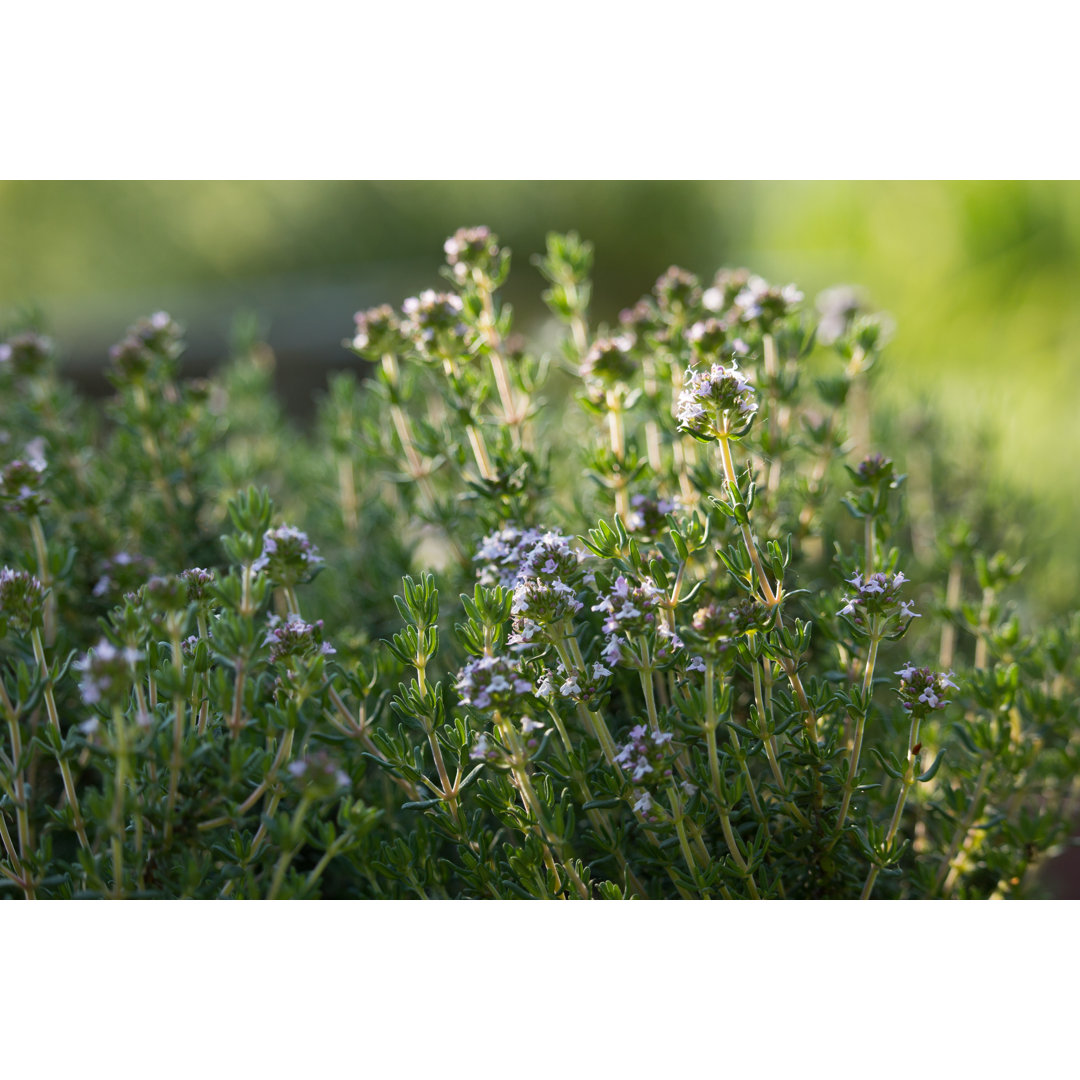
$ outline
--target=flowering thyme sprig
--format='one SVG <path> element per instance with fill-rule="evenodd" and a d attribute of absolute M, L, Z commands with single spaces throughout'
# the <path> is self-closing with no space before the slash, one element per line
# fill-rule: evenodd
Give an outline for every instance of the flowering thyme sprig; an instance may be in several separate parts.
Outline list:
<path fill-rule="evenodd" d="M 746 433 L 758 408 L 754 395 L 754 387 L 746 378 L 734 360 L 729 364 L 714 363 L 708 370 L 687 368 L 675 414 L 681 428 L 705 442 Z"/>
<path fill-rule="evenodd" d="M 0 571 L 0 639 L 9 625 L 22 633 L 29 633 L 31 629 L 42 625 L 45 605 L 44 589 L 38 578 L 24 570 L 3 567 Z"/>
<path fill-rule="evenodd" d="M 268 531 L 264 534 L 262 553 L 251 565 L 254 572 L 265 572 L 268 578 L 276 585 L 291 587 L 297 584 L 310 581 L 324 565 L 324 560 L 306 533 L 293 526 L 286 525 Z"/>
<path fill-rule="evenodd" d="M 888 620 L 912 619 L 920 617 L 913 609 L 913 601 L 900 601 L 899 588 L 909 580 L 900 571 L 890 574 L 880 572 L 867 575 L 856 574 L 846 582 L 855 589 L 853 595 L 844 597 L 839 614 L 849 619 L 851 624 L 861 632 L 880 632 Z"/>
<path fill-rule="evenodd" d="M 958 689 L 951 672 L 943 673 L 935 671 L 927 667 L 917 668 L 910 662 L 895 673 L 901 677 L 898 692 L 902 708 L 911 715 L 927 716 L 930 712 L 942 709 L 950 703 L 945 696 L 949 689 Z"/>

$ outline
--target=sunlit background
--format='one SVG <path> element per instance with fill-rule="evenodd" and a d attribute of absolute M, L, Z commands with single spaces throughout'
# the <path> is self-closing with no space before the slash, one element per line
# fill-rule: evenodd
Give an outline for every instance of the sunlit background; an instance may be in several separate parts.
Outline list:
<path fill-rule="evenodd" d="M 879 402 L 908 412 L 932 401 L 953 430 L 956 453 L 980 454 L 1005 488 L 1042 507 L 1034 517 L 1017 502 L 1027 533 L 1017 532 L 1017 553 L 1039 561 L 1036 587 L 1048 607 L 1068 610 L 1080 591 L 1076 557 L 1080 482 L 1080 186 L 1074 183 L 698 182 L 210 182 L 10 183 L 0 184 L 0 327 L 33 312 L 59 343 L 68 374 L 87 388 L 105 388 L 101 375 L 107 350 L 136 316 L 164 307 L 188 327 L 190 370 L 204 371 L 227 354 L 230 329 L 238 312 L 255 313 L 278 356 L 278 385 L 301 420 L 330 372 L 354 363 L 341 346 L 357 309 L 402 298 L 438 282 L 442 240 L 460 225 L 487 224 L 512 248 L 516 259 L 507 295 L 525 326 L 541 318 L 541 280 L 528 258 L 543 248 L 546 231 L 576 229 L 596 245 L 594 319 L 614 321 L 673 262 L 708 277 L 719 265 L 747 265 L 774 281 L 797 281 L 809 297 L 836 282 L 861 285 L 872 302 L 892 315 L 898 328 L 878 385 Z"/>

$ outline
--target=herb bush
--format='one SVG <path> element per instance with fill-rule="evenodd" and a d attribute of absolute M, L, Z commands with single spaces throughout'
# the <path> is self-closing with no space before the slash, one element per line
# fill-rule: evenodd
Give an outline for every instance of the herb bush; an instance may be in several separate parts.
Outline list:
<path fill-rule="evenodd" d="M 589 325 L 591 248 L 573 235 L 552 235 L 538 265 L 558 332 L 529 345 L 512 333 L 511 311 L 498 301 L 510 256 L 480 227 L 446 241 L 446 288 L 359 314 L 349 347 L 363 363 L 332 378 L 310 437 L 292 430 L 272 392 L 272 356 L 250 328 L 239 330 L 231 363 L 207 382 L 180 378 L 181 328 L 163 312 L 135 324 L 109 356 L 115 395 L 104 409 L 76 397 L 60 378 L 49 339 L 22 327 L 0 346 L 0 709 L 3 713 L 0 886 L 7 897 L 386 898 L 966 898 L 1029 895 L 1039 862 L 1067 841 L 1077 787 L 1078 618 L 1056 627 L 1013 610 L 1020 565 L 994 548 L 1000 533 L 972 466 L 935 451 L 932 416 L 891 461 L 873 441 L 871 393 L 887 325 L 841 288 L 808 305 L 794 285 L 778 289 L 744 270 L 721 270 L 707 286 L 675 267 L 611 329 Z"/>

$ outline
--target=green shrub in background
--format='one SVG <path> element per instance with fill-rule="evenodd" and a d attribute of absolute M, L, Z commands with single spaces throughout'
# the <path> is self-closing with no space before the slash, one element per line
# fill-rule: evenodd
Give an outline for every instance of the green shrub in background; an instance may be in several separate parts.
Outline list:
<path fill-rule="evenodd" d="M 334 377 L 311 438 L 291 432 L 270 390 L 271 356 L 251 333 L 238 335 L 233 362 L 209 382 L 180 379 L 181 329 L 164 313 L 137 323 L 110 356 L 116 395 L 103 416 L 58 381 L 48 339 L 26 331 L 0 345 L 2 549 L 2 883 L 8 896 L 801 898 L 1027 896 L 1038 863 L 1067 840 L 1076 789 L 1079 618 L 1059 627 L 1019 616 L 1008 601 L 1022 567 L 999 549 L 1001 519 L 971 463 L 953 459 L 935 413 L 885 421 L 877 444 L 869 394 L 889 328 L 848 289 L 832 290 L 811 306 L 794 286 L 775 287 L 744 270 L 722 270 L 708 283 L 674 267 L 611 328 L 589 324 L 591 249 L 574 235 L 552 236 L 538 263 L 561 337 L 524 343 L 498 297 L 510 260 L 488 229 L 462 229 L 446 242 L 445 288 L 359 314 L 350 342 L 366 374 Z"/>

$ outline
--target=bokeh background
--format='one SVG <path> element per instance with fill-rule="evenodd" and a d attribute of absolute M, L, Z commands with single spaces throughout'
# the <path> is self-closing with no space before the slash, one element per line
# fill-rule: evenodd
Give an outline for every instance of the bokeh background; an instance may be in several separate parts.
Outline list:
<path fill-rule="evenodd" d="M 342 347 L 354 311 L 438 284 L 442 240 L 461 225 L 488 224 L 516 254 L 507 294 L 523 327 L 542 318 L 541 281 L 528 256 L 543 249 L 546 231 L 575 229 L 596 244 L 594 319 L 614 321 L 673 262 L 708 277 L 720 265 L 747 265 L 773 281 L 797 281 L 810 298 L 832 283 L 856 284 L 895 320 L 897 330 L 878 383 L 878 403 L 909 416 L 921 408 L 942 418 L 950 434 L 937 451 L 980 457 L 1007 507 L 1016 501 L 1016 552 L 1032 564 L 1027 586 L 1040 611 L 1070 611 L 1080 593 L 1080 422 L 1080 183 L 1053 182 L 8 182 L 0 185 L 0 326 L 31 314 L 59 341 L 69 376 L 90 390 L 107 390 L 102 374 L 107 350 L 135 317 L 163 307 L 189 328 L 188 370 L 203 372 L 226 356 L 236 315 L 255 315 L 278 356 L 277 381 L 290 410 L 302 423 L 330 372 L 355 363 Z"/>

